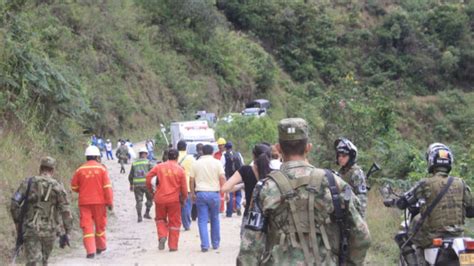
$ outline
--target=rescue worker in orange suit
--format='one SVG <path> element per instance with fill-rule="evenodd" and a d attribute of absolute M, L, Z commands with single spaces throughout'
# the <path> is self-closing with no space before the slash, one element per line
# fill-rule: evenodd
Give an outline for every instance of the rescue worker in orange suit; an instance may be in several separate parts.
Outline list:
<path fill-rule="evenodd" d="M 154 196 L 156 215 L 155 219 L 158 233 L 159 245 L 159 250 L 163 250 L 168 239 L 169 252 L 177 251 L 178 247 L 179 234 L 181 225 L 181 204 L 185 203 L 188 193 L 188 184 L 186 184 L 186 178 L 184 169 L 179 165 L 177 161 L 179 153 L 176 149 L 169 149 L 168 154 L 168 161 L 158 164 L 146 175 L 146 186 L 152 192 L 155 183 L 156 189 Z"/>
<path fill-rule="evenodd" d="M 89 146 L 85 152 L 87 162 L 82 165 L 76 170 L 71 183 L 72 190 L 79 193 L 80 225 L 83 231 L 83 241 L 87 254 L 87 258 L 93 259 L 96 253 L 100 254 L 106 250 L 106 237 L 105 232 L 107 220 L 107 213 L 106 208 L 113 210 L 113 194 L 112 187 L 107 168 L 100 163 L 100 150 L 95 146 Z"/>

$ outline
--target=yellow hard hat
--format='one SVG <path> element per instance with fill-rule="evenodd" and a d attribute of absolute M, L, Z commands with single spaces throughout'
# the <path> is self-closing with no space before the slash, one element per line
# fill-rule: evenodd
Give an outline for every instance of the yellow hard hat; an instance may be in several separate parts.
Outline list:
<path fill-rule="evenodd" d="M 220 138 L 217 140 L 217 144 L 220 145 L 225 145 L 226 144 L 226 140 L 224 138 Z"/>

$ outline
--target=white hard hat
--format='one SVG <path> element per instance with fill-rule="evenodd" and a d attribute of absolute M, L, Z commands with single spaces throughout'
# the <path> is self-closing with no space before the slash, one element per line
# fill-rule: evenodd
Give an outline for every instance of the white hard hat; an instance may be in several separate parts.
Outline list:
<path fill-rule="evenodd" d="M 139 149 L 139 153 L 148 153 L 148 150 L 144 147 Z"/>
<path fill-rule="evenodd" d="M 91 145 L 92 146 L 87 147 L 85 151 L 85 156 L 101 156 L 101 154 L 99 148 L 95 146 Z"/>

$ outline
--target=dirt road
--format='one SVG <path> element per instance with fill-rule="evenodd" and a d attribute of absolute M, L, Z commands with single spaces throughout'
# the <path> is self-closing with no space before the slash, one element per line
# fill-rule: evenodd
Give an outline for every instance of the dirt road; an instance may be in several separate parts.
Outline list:
<path fill-rule="evenodd" d="M 226 218 L 221 216 L 221 244 L 218 250 L 210 250 L 206 253 L 201 253 L 197 222 L 193 222 L 190 231 L 181 231 L 179 243 L 179 250 L 175 252 L 170 252 L 166 249 L 162 251 L 158 251 L 158 244 L 156 228 L 154 220 L 145 220 L 141 223 L 137 223 L 134 194 L 129 191 L 128 174 L 131 165 L 127 165 L 127 175 L 119 173 L 120 167 L 116 160 L 107 161 L 104 157 L 104 163 L 108 167 L 114 190 L 114 211 L 110 216 L 107 231 L 107 251 L 93 259 L 85 259 L 86 253 L 78 234 L 70 252 L 63 254 L 58 254 L 52 258 L 51 263 L 57 265 L 178 265 L 234 265 L 238 251 L 240 240 L 239 234 L 241 217 Z M 133 148 L 138 153 L 139 145 Z M 152 215 L 154 218 L 154 206 Z"/>

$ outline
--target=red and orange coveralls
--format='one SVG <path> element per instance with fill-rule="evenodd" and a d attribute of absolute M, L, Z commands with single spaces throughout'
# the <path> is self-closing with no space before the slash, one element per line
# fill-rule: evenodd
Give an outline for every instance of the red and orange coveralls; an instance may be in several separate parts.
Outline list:
<path fill-rule="evenodd" d="M 170 250 L 177 250 L 178 247 L 179 233 L 181 225 L 181 202 L 185 201 L 188 195 L 188 191 L 184 169 L 174 160 L 170 160 L 166 162 L 156 165 L 146 176 L 146 187 L 153 193 L 151 181 L 155 175 L 157 178 L 157 184 L 154 196 L 156 215 L 155 221 L 156 223 L 159 239 L 164 238 L 168 238 L 168 246 Z"/>
<path fill-rule="evenodd" d="M 76 170 L 71 183 L 72 190 L 79 193 L 80 225 L 83 231 L 83 242 L 88 254 L 95 254 L 97 250 L 102 251 L 106 249 L 106 237 L 105 232 L 107 220 L 106 206 L 113 206 L 113 196 L 112 187 L 108 172 L 105 166 L 96 161 L 90 160 L 85 163 Z"/>

